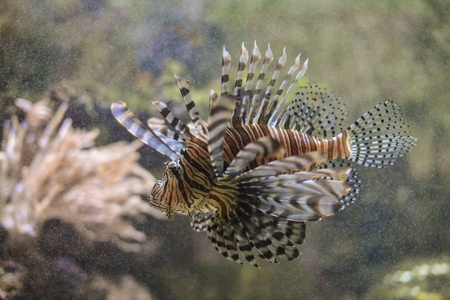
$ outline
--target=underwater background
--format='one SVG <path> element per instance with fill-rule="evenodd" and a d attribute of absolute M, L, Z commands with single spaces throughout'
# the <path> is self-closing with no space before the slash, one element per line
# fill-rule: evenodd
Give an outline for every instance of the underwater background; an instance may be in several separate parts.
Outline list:
<path fill-rule="evenodd" d="M 397 2 L 387 1 L 221 1 L 67 0 L 27 1 L 1 0 L 0 6 L 0 131 L 2 136 L 0 158 L 0 299 L 450 299 L 450 233 L 449 229 L 450 171 L 450 92 L 449 88 L 450 60 L 450 2 L 442 0 Z M 330 218 L 309 224 L 300 259 L 273 265 L 259 260 L 261 269 L 230 263 L 212 248 L 205 234 L 192 231 L 188 217 L 178 215 L 171 221 L 147 205 L 146 200 L 156 178 L 161 176 L 165 158 L 149 147 L 141 147 L 112 117 L 108 106 L 121 99 L 143 120 L 159 114 L 150 103 L 156 100 L 171 101 L 174 113 L 185 110 L 173 73 L 191 81 L 192 96 L 206 117 L 210 89 L 220 89 L 221 56 L 223 44 L 233 57 L 232 70 L 243 41 L 250 50 L 255 39 L 262 50 L 269 43 L 277 56 L 285 45 L 289 64 L 300 51 L 303 59 L 309 58 L 308 70 L 300 83 L 320 83 L 336 94 L 347 107 L 350 123 L 376 104 L 389 99 L 402 105 L 405 120 L 418 140 L 414 150 L 395 165 L 380 169 L 358 168 L 363 185 L 358 201 Z"/>

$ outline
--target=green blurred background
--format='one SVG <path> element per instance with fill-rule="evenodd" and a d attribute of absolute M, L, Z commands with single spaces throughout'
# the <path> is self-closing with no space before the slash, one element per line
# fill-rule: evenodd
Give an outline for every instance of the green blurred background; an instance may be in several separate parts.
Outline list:
<path fill-rule="evenodd" d="M 300 51 L 303 59 L 310 59 L 305 81 L 323 84 L 341 98 L 349 110 L 349 123 L 381 101 L 390 99 L 402 105 L 405 117 L 418 141 L 413 151 L 395 166 L 384 169 L 359 169 L 364 185 L 358 202 L 332 217 L 310 225 L 300 260 L 273 265 L 261 262 L 262 269 L 236 265 L 222 258 L 210 245 L 206 235 L 191 231 L 188 218 L 177 216 L 174 221 L 149 221 L 144 230 L 160 244 L 157 253 L 109 266 L 95 271 L 113 274 L 119 272 L 134 275 L 158 299 L 450 299 L 449 243 L 450 131 L 449 57 L 450 53 L 450 2 L 442 0 L 402 1 L 270 1 L 225 1 L 63 0 L 31 1 L 1 0 L 0 5 L 0 104 L 2 122 L 14 109 L 9 106 L 16 97 L 37 101 L 45 96 L 49 86 L 60 84 L 76 88 L 96 104 L 124 100 L 134 112 L 144 115 L 156 115 L 150 100 L 173 100 L 174 110 L 184 110 L 172 73 L 189 78 L 195 99 L 206 113 L 209 89 L 219 90 L 222 45 L 226 45 L 236 67 L 241 43 L 245 42 L 249 51 L 255 39 L 263 54 L 269 41 L 276 57 L 286 45 L 289 64 Z M 161 173 L 163 158 L 150 150 L 143 152 L 143 164 L 157 175 Z M 119 139 L 109 125 L 92 122 L 89 126 L 102 127 L 102 141 L 107 142 Z M 402 272 L 416 272 L 428 265 L 430 271 L 423 276 L 401 277 Z"/>

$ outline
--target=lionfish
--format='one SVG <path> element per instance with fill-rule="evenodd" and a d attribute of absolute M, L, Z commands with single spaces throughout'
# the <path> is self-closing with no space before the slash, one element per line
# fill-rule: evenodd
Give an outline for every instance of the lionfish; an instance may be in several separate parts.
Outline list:
<path fill-rule="evenodd" d="M 164 164 L 165 171 L 162 179 L 156 182 L 149 197 L 150 205 L 163 211 L 171 220 L 175 212 L 192 217 L 192 227 L 198 231 L 205 231 L 214 248 L 228 259 L 241 264 L 245 261 L 258 268 L 255 255 L 271 262 L 278 262 L 278 258 L 292 260 L 300 256 L 297 247 L 305 240 L 306 222 L 314 221 L 333 214 L 355 200 L 362 184 L 351 164 L 355 163 L 368 167 L 380 167 L 393 164 L 413 147 L 415 138 L 409 135 L 408 126 L 402 122 L 400 106 L 390 101 L 380 103 L 345 129 L 343 123 L 347 115 L 345 108 L 333 94 L 317 85 L 301 86 L 289 105 L 284 105 L 299 79 L 305 74 L 308 64 L 307 59 L 300 70 L 300 53 L 296 58 L 273 95 L 282 70 L 288 59 L 284 48 L 270 80 L 266 79 L 267 71 L 274 58 L 269 44 L 256 79 L 255 72 L 262 55 L 255 42 L 251 57 L 242 43 L 234 87 L 229 90 L 231 57 L 224 46 L 222 60 L 221 93 L 211 91 L 209 97 L 209 117 L 206 122 L 199 114 L 191 97 L 189 81 L 175 74 L 176 79 L 191 122 L 185 124 L 173 114 L 165 103 L 158 101 L 153 103 L 164 119 L 149 118 L 146 129 L 121 100 L 111 105 L 111 109 L 114 116 L 129 132 L 157 151 L 171 159 Z"/>

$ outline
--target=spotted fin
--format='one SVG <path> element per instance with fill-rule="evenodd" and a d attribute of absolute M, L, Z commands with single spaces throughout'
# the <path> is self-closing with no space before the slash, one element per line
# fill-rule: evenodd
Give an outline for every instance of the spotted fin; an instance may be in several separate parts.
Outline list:
<path fill-rule="evenodd" d="M 352 166 L 352 165 L 348 160 L 339 159 L 320 164 L 320 165 L 315 168 L 314 172 L 318 172 L 319 174 L 323 174 L 325 178 L 330 178 L 330 171 L 336 170 L 337 167 L 340 170 L 344 170 L 349 167 L 352 168 L 352 171 L 348 173 L 346 181 L 354 185 L 347 195 L 341 196 L 340 195 L 339 200 L 342 205 L 342 209 L 346 207 L 347 205 L 356 201 L 359 193 L 362 186 L 361 180 L 359 179 L 359 175 L 356 171 Z M 341 177 L 336 179 L 345 180 L 345 179 Z"/>
<path fill-rule="evenodd" d="M 238 244 L 236 234 L 234 229 L 229 222 L 222 220 L 218 220 L 217 223 L 216 232 L 215 236 L 217 240 L 218 251 L 226 258 L 231 261 L 233 261 L 237 263 L 242 264 L 238 252 Z"/>
<path fill-rule="evenodd" d="M 251 234 L 243 225 L 239 219 L 237 215 L 232 219 L 230 224 L 235 230 L 236 234 L 236 238 L 239 251 L 247 262 L 253 266 L 259 268 L 252 250 L 254 248 L 254 244 L 250 238 Z"/>
<path fill-rule="evenodd" d="M 306 236 L 306 222 L 296 222 L 288 220 L 282 218 L 278 218 L 271 216 L 269 216 L 275 224 L 275 225 L 280 231 L 281 229 L 283 233 L 292 243 L 297 244 L 303 244 L 304 241 Z"/>
<path fill-rule="evenodd" d="M 345 107 L 338 98 L 320 86 L 311 84 L 307 86 L 301 86 L 293 101 L 279 118 L 272 122 L 272 126 L 279 126 L 284 128 L 303 132 L 319 138 L 329 138 L 343 132 L 343 123 L 347 116 L 347 112 Z"/>
<path fill-rule="evenodd" d="M 393 165 L 399 157 L 403 156 L 410 151 L 415 144 L 416 139 L 409 135 L 408 125 L 402 121 L 402 115 L 400 105 L 395 104 L 391 101 L 386 101 L 375 106 L 373 109 L 366 113 L 350 126 L 348 127 L 347 132 L 351 142 L 351 147 L 350 160 L 364 166 L 376 167 L 380 168 L 389 165 Z"/>
<path fill-rule="evenodd" d="M 195 212 L 192 216 L 191 225 L 194 230 L 199 231 L 206 231 L 208 226 L 208 224 L 211 219 L 214 215 L 214 212 L 203 213 L 201 212 Z"/>
<path fill-rule="evenodd" d="M 290 261 L 298 257 L 300 253 L 296 246 L 303 243 L 306 233 L 306 224 L 303 222 L 295 222 L 282 218 L 275 217 L 267 214 L 261 210 L 244 201 L 238 203 L 236 208 L 233 212 L 230 220 L 225 220 L 216 216 L 211 218 L 208 223 L 208 236 L 214 248 L 225 257 L 230 260 L 241 264 L 244 260 L 257 268 L 258 266 L 255 259 L 255 255 L 270 262 L 277 263 L 279 258 Z"/>
<path fill-rule="evenodd" d="M 133 114 L 127 107 L 127 105 L 123 102 L 119 101 L 111 104 L 111 109 L 112 113 L 118 122 L 128 130 L 132 134 L 139 139 L 144 143 L 151 147 L 160 153 L 172 159 L 178 159 L 180 154 L 163 140 L 155 135 L 143 126 L 143 125 Z"/>
<path fill-rule="evenodd" d="M 264 249 L 259 248 L 265 252 L 270 251 L 271 255 L 263 254 L 264 257 L 279 257 L 289 261 L 294 259 L 299 256 L 300 253 L 291 240 L 286 236 L 284 231 L 282 227 L 278 227 L 276 222 L 273 220 L 276 218 L 272 218 L 261 211 L 247 204 L 242 204 L 241 206 L 243 211 L 245 211 L 247 217 L 257 226 L 261 229 L 261 234 L 266 241 L 265 243 L 267 248 L 263 250 Z"/>

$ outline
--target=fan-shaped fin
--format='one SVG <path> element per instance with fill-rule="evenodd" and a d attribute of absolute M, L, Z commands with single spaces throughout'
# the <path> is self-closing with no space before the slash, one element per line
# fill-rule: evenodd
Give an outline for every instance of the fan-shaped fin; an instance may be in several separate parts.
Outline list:
<path fill-rule="evenodd" d="M 309 171 L 313 166 L 322 163 L 324 159 L 322 154 L 314 152 L 305 155 L 288 157 L 282 160 L 277 160 L 248 171 L 235 179 L 238 183 L 240 199 L 247 199 L 249 204 L 269 215 L 280 218 L 296 221 L 310 221 L 319 219 L 325 216 L 333 215 L 341 206 L 338 198 L 348 194 L 353 184 L 345 181 L 352 168 L 325 169 Z"/>
<path fill-rule="evenodd" d="M 386 165 L 393 165 L 399 157 L 403 156 L 412 149 L 415 144 L 416 139 L 408 135 L 410 132 L 407 124 L 402 121 L 402 115 L 400 106 L 389 101 L 377 105 L 373 109 L 366 113 L 350 126 L 347 130 L 348 135 L 351 141 L 351 154 L 349 159 L 361 165 L 381 168 Z"/>
<path fill-rule="evenodd" d="M 324 155 L 318 152 L 312 152 L 307 154 L 298 156 L 291 156 L 281 160 L 276 160 L 248 171 L 244 173 L 238 177 L 240 182 L 243 182 L 248 180 L 253 181 L 255 180 L 258 181 L 260 177 L 268 177 L 296 172 L 304 170 L 309 170 L 313 164 L 319 164 L 324 162 Z"/>
<path fill-rule="evenodd" d="M 334 179 L 343 181 L 348 180 L 350 173 L 351 175 L 352 167 L 340 167 L 338 168 L 315 169 L 311 171 L 301 171 L 289 174 L 283 174 L 283 183 L 286 185 L 299 183 L 306 180 L 329 179 Z M 263 178 L 265 184 L 272 185 L 276 185 L 279 181 L 279 177 L 275 176 Z M 319 165 L 319 167 L 325 166 L 327 164 L 325 163 Z"/>
<path fill-rule="evenodd" d="M 215 213 L 213 212 L 209 212 L 205 213 L 201 212 L 194 212 L 192 216 L 191 225 L 194 230 L 199 231 L 206 231 L 208 226 L 208 224 Z"/>
<path fill-rule="evenodd" d="M 217 251 L 228 260 L 233 261 L 231 257 L 231 253 L 227 246 L 227 241 L 225 238 L 226 234 L 225 233 L 225 228 L 224 223 L 222 220 L 218 219 L 216 233 L 215 232 L 215 237 L 217 240 Z M 231 245 L 231 241 L 230 243 L 230 247 Z"/>
<path fill-rule="evenodd" d="M 290 121 L 287 125 L 288 128 L 312 135 L 319 138 L 329 138 L 343 131 L 342 125 L 347 116 L 347 112 L 344 106 L 339 99 L 325 89 L 317 85 L 308 85 L 300 88 L 292 104 L 286 109 L 285 114 L 291 117 Z M 277 124 L 277 119 L 273 124 Z"/>
<path fill-rule="evenodd" d="M 306 236 L 306 226 L 307 228 L 306 222 L 296 222 L 288 220 L 282 218 L 278 218 L 271 216 L 269 216 L 276 224 L 279 229 L 283 230 L 284 233 L 289 240 L 295 244 L 303 244 L 304 241 Z"/>
<path fill-rule="evenodd" d="M 236 208 L 236 212 L 242 225 L 245 227 L 247 235 L 252 244 L 254 249 L 260 258 L 262 258 L 274 263 L 278 262 L 274 254 L 270 249 L 269 246 L 271 244 L 270 240 L 266 239 L 263 234 L 261 228 L 249 216 L 249 215 L 241 205 L 240 207 Z"/>
<path fill-rule="evenodd" d="M 267 214 L 284 219 L 296 221 L 310 221 L 317 220 L 323 217 L 332 215 L 342 207 L 337 197 L 347 195 L 353 184 L 339 180 L 306 180 L 293 184 L 289 179 L 288 183 L 284 181 L 284 175 L 274 177 L 270 185 L 263 181 L 246 183 L 240 187 L 243 194 L 252 199 L 256 197 L 257 201 L 250 203 Z"/>
<path fill-rule="evenodd" d="M 349 168 L 352 168 L 351 172 L 348 173 L 346 181 L 352 184 L 353 188 L 349 192 L 347 195 L 341 196 L 340 195 L 339 200 L 342 205 L 342 210 L 347 205 L 356 201 L 359 193 L 362 186 L 361 180 L 359 178 L 358 174 L 352 166 L 350 162 L 342 159 L 338 159 L 324 163 L 318 165 L 314 171 L 316 173 L 323 174 L 325 178 L 330 178 L 342 180 L 345 180 L 343 176 L 341 177 L 334 177 L 329 173 L 335 170 L 345 170 Z"/>
<path fill-rule="evenodd" d="M 247 262 L 255 267 L 259 268 L 258 264 L 257 264 L 252 250 L 254 246 L 249 236 L 248 231 L 243 225 L 236 215 L 231 221 L 230 225 L 235 229 L 237 242 L 239 251 L 240 251 Z"/>
<path fill-rule="evenodd" d="M 243 204 L 242 206 L 254 223 L 258 225 L 262 229 L 261 232 L 264 237 L 269 241 L 268 246 L 270 250 L 274 256 L 278 256 L 289 261 L 294 259 L 299 256 L 300 252 L 298 250 L 285 234 L 283 229 L 277 227 L 277 225 L 272 218 L 271 218 L 263 212 L 247 204 Z"/>
<path fill-rule="evenodd" d="M 219 224 L 218 223 L 216 217 L 213 217 L 209 223 L 208 222 L 207 232 L 207 236 L 211 243 L 214 248 L 215 249 L 220 253 L 221 252 L 219 249 L 217 238 L 217 232 Z"/>
<path fill-rule="evenodd" d="M 227 221 L 217 219 L 218 223 L 217 229 L 216 236 L 218 243 L 219 252 L 225 257 L 229 260 L 237 263 L 242 264 L 242 263 L 239 257 L 238 250 L 238 245 L 234 228 L 232 228 L 231 224 Z"/>

